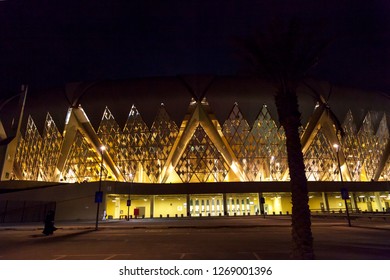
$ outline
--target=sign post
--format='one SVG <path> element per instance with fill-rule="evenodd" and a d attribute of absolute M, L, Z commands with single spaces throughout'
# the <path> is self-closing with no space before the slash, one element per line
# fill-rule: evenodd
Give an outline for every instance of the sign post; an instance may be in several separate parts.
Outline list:
<path fill-rule="evenodd" d="M 98 230 L 99 212 L 99 207 L 103 200 L 103 193 L 101 189 L 102 187 L 102 178 L 103 166 L 104 162 L 103 154 L 106 148 L 104 147 L 106 146 L 101 146 L 100 148 L 101 156 L 100 175 L 99 184 L 99 188 L 97 192 L 95 194 L 95 203 L 97 203 L 96 221 L 95 224 L 95 230 Z"/>
<path fill-rule="evenodd" d="M 341 189 L 341 193 L 342 199 L 344 199 L 346 210 L 347 218 L 349 227 L 351 227 L 349 212 L 347 201 L 349 198 L 348 190 L 346 188 L 342 187 Z M 333 147 L 335 148 L 337 160 L 340 177 L 341 184 L 343 187 L 344 183 L 343 180 L 341 167 L 339 155 L 340 150 L 340 146 L 338 144 L 334 144 Z"/>
<path fill-rule="evenodd" d="M 344 199 L 346 210 L 347 218 L 349 227 L 351 227 L 351 224 L 350 219 L 348 206 L 347 201 L 348 198 L 349 200 L 349 194 L 347 189 L 346 188 L 342 188 L 341 191 L 341 195 L 343 200 Z"/>
<path fill-rule="evenodd" d="M 264 206 L 265 202 L 265 198 L 261 196 L 260 199 L 260 210 L 262 215 L 263 213 L 263 217 L 265 220 L 265 211 Z"/>
<path fill-rule="evenodd" d="M 131 205 L 131 201 L 132 200 L 128 199 L 126 204 L 128 209 L 127 214 L 127 219 L 129 222 L 130 216 L 129 217 L 130 212 L 129 210 Z"/>

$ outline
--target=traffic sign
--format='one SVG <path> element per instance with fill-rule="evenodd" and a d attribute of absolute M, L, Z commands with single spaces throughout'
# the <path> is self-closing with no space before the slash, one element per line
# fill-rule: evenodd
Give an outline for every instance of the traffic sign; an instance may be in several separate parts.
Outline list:
<path fill-rule="evenodd" d="M 341 191 L 342 200 L 343 199 L 349 199 L 349 194 L 347 189 L 346 188 L 342 188 Z"/>
<path fill-rule="evenodd" d="M 103 192 L 101 191 L 96 191 L 95 194 L 95 203 L 102 203 L 103 199 Z"/>

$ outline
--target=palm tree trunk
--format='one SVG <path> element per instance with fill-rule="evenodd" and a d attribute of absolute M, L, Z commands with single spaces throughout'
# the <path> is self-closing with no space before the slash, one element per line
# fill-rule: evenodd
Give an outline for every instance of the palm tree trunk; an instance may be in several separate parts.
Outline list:
<path fill-rule="evenodd" d="M 277 92 L 275 99 L 280 122 L 285 131 L 288 162 L 291 182 L 292 204 L 292 239 L 293 245 L 291 258 L 296 259 L 314 259 L 313 244 L 313 239 L 311 229 L 310 211 L 308 203 L 308 193 L 307 182 L 301 144 L 299 135 L 300 119 L 301 115 L 298 108 L 298 102 L 295 90 L 287 89 L 282 91 Z"/>

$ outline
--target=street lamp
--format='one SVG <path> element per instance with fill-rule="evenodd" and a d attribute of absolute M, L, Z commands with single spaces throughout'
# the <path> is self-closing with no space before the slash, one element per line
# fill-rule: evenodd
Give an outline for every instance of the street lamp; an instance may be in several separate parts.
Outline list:
<path fill-rule="evenodd" d="M 129 217 L 131 203 L 130 196 L 131 188 L 133 181 L 134 177 L 133 179 L 133 175 L 131 172 L 129 176 L 130 176 L 131 183 L 129 187 L 128 196 L 127 205 L 128 209 L 127 214 L 127 219 L 129 222 L 130 215 Z"/>
<path fill-rule="evenodd" d="M 107 148 L 103 145 L 98 149 L 100 149 L 101 155 L 100 175 L 99 184 L 99 188 L 95 195 L 95 202 L 97 203 L 96 222 L 95 226 L 95 230 L 98 230 L 99 212 L 100 203 L 102 202 L 103 194 L 101 190 L 102 182 L 103 160 L 104 162 L 103 156 L 104 152 L 106 149 Z"/>
<path fill-rule="evenodd" d="M 339 156 L 340 146 L 337 144 L 333 144 L 333 148 L 335 149 L 336 153 L 337 160 L 338 164 L 338 167 L 340 175 L 340 179 L 342 186 L 341 193 L 345 203 L 348 225 L 351 226 L 349 211 L 347 203 L 347 199 L 349 199 L 349 197 L 347 189 L 343 187 L 344 183 L 343 184 L 343 179 L 341 169 L 340 159 Z"/>

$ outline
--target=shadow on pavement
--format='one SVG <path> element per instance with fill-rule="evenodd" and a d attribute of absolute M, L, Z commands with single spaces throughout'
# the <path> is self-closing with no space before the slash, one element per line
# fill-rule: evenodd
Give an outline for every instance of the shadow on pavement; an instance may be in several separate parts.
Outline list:
<path fill-rule="evenodd" d="M 58 232 L 57 230 L 57 234 L 55 234 L 47 236 L 42 233 L 40 234 L 35 234 L 30 236 L 33 238 L 40 238 L 36 241 L 43 242 L 62 241 L 66 239 L 90 233 L 91 232 L 95 232 L 95 229 L 87 229 L 89 230 L 84 230 L 80 231 L 72 232 L 68 234 L 64 233 L 66 231 L 62 231 Z"/>

